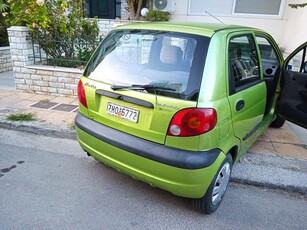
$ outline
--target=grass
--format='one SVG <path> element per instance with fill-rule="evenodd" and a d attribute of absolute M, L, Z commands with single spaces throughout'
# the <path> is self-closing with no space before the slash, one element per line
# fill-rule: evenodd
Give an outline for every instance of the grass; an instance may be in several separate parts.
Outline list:
<path fill-rule="evenodd" d="M 75 123 L 73 122 L 69 124 L 68 127 L 70 130 L 75 130 Z"/>
<path fill-rule="evenodd" d="M 14 113 L 9 115 L 5 118 L 8 120 L 15 121 L 31 121 L 35 120 L 35 114 L 31 113 Z"/>
<path fill-rule="evenodd" d="M 43 99 L 38 102 L 47 103 L 51 101 L 48 99 Z"/>

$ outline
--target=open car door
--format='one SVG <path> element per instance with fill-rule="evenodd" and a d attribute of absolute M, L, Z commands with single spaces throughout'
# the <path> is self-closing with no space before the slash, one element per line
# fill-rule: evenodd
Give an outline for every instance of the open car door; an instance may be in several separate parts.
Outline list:
<path fill-rule="evenodd" d="M 281 87 L 282 87 L 278 110 L 279 115 L 287 120 L 305 128 L 307 128 L 307 42 L 298 47 L 285 61 L 283 69 L 283 77 L 281 81 Z"/>

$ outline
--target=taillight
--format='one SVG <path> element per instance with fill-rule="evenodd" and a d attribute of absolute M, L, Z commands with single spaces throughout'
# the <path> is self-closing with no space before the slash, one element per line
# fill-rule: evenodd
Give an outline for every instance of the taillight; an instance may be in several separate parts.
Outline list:
<path fill-rule="evenodd" d="M 86 108 L 89 108 L 87 107 L 86 96 L 85 91 L 82 81 L 80 80 L 78 84 L 77 90 L 79 102 Z"/>
<path fill-rule="evenodd" d="M 202 134 L 208 132 L 214 128 L 216 124 L 217 120 L 217 115 L 215 110 L 210 108 L 190 108 L 179 111 L 175 114 L 169 126 L 168 135 L 175 136 L 193 136 Z"/>

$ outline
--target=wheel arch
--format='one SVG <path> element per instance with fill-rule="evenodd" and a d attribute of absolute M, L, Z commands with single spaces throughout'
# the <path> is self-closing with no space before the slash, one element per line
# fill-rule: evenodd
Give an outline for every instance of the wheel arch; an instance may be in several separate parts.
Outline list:
<path fill-rule="evenodd" d="M 227 152 L 230 154 L 231 154 L 233 161 L 233 165 L 236 161 L 238 156 L 238 152 L 239 148 L 238 146 L 234 146 Z"/>

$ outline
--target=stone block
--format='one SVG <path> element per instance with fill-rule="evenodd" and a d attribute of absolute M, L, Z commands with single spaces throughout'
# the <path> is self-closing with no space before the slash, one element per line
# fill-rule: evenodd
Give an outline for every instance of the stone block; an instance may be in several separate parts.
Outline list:
<path fill-rule="evenodd" d="M 25 79 L 25 83 L 28 85 L 33 85 L 33 80 L 29 79 Z"/>
<path fill-rule="evenodd" d="M 47 81 L 45 81 L 33 80 L 33 85 L 41 86 L 45 86 L 46 88 L 49 84 L 49 82 Z"/>
<path fill-rule="evenodd" d="M 60 89 L 59 87 L 58 92 L 59 95 L 72 96 L 73 94 L 73 90 L 67 89 Z"/>
<path fill-rule="evenodd" d="M 54 71 L 53 76 L 62 77 L 67 77 L 70 75 L 66 72 L 64 72 Z"/>
<path fill-rule="evenodd" d="M 56 77 L 48 75 L 44 75 L 40 77 L 42 77 L 42 80 L 52 82 L 58 82 L 58 77 Z"/>
<path fill-rule="evenodd" d="M 23 73 L 36 74 L 37 72 L 37 70 L 36 69 L 24 68 L 22 70 Z M 15 67 L 13 68 L 17 68 L 19 67 Z"/>
<path fill-rule="evenodd" d="M 53 71 L 49 70 L 37 70 L 37 74 L 42 75 L 53 75 Z"/>
<path fill-rule="evenodd" d="M 77 89 L 77 84 L 68 84 L 66 83 L 64 87 L 65 89 L 69 89 L 73 90 Z"/>
<path fill-rule="evenodd" d="M 31 74 L 31 79 L 34 80 L 43 80 L 41 75 L 35 74 Z"/>
<path fill-rule="evenodd" d="M 24 66 L 24 62 L 18 61 L 13 61 L 13 66 L 19 67 L 23 67 Z"/>
<path fill-rule="evenodd" d="M 50 87 L 59 88 L 63 89 L 64 87 L 64 83 L 54 82 L 49 82 L 49 85 Z"/>
<path fill-rule="evenodd" d="M 30 86 L 28 85 L 22 84 L 18 84 L 17 82 L 16 87 L 16 89 L 22 90 L 26 90 L 26 91 L 30 90 Z"/>
<path fill-rule="evenodd" d="M 74 82 L 74 78 L 64 77 L 59 77 L 58 80 L 59 82 L 66 83 L 73 83 Z"/>
<path fill-rule="evenodd" d="M 35 92 L 41 92 L 41 86 L 29 85 L 29 90 L 31 90 Z"/>
<path fill-rule="evenodd" d="M 15 83 L 18 84 L 25 84 L 25 79 L 16 79 L 15 77 Z"/>

